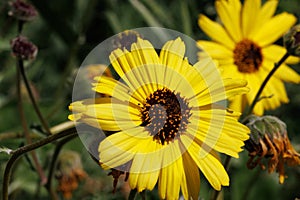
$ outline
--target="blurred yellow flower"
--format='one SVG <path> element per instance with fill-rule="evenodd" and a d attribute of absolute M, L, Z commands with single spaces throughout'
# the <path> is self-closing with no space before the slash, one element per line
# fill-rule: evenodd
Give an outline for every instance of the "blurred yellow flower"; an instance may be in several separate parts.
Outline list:
<path fill-rule="evenodd" d="M 231 108 L 241 112 L 247 104 L 251 104 L 261 84 L 276 62 L 285 54 L 286 50 L 282 47 L 273 43 L 281 37 L 286 32 L 287 32 L 296 21 L 296 17 L 286 12 L 273 16 L 277 6 L 278 0 L 269 0 L 263 5 L 261 5 L 261 0 L 245 0 L 243 7 L 239 0 L 219 0 L 214 3 L 222 24 L 213 21 L 201 14 L 199 17 L 199 27 L 214 41 L 206 41 L 202 40 L 198 41 L 198 45 L 205 50 L 211 57 L 219 62 L 219 66 L 224 77 L 237 77 L 247 80 L 250 92 L 244 95 L 237 96 L 232 99 Z M 288 103 L 288 99 L 283 82 L 300 83 L 300 76 L 285 64 L 291 64 L 299 62 L 299 58 L 294 57 L 290 57 L 277 71 L 269 81 L 262 93 L 261 97 L 271 97 L 269 98 L 264 98 L 257 103 L 253 111 L 256 115 L 262 115 L 265 110 L 274 109 L 282 103 Z M 199 56 L 202 56 L 200 51 Z"/>
<path fill-rule="evenodd" d="M 229 185 L 229 178 L 216 153 L 220 152 L 237 158 L 245 140 L 249 138 L 249 129 L 237 121 L 239 113 L 229 110 L 220 105 L 220 101 L 237 94 L 248 92 L 245 80 L 222 79 L 219 72 L 210 58 L 204 59 L 191 66 L 185 56 L 185 43 L 179 38 L 167 42 L 162 48 L 159 55 L 149 41 L 138 38 L 137 42 L 132 44 L 130 52 L 126 49 L 115 49 L 110 56 L 111 65 L 122 79 L 118 80 L 104 76 L 98 77 L 93 89 L 97 92 L 111 96 L 75 102 L 70 105 L 70 109 L 74 112 L 68 119 L 83 122 L 106 131 L 116 131 L 100 142 L 99 148 L 100 165 L 105 169 L 114 169 L 123 170 L 129 173 L 128 181 L 132 189 L 136 188 L 140 192 L 146 189 L 152 190 L 158 181 L 159 194 L 161 199 L 178 199 L 180 190 L 186 199 L 198 199 L 200 184 L 199 168 L 209 182 L 217 191 L 223 186 Z"/>

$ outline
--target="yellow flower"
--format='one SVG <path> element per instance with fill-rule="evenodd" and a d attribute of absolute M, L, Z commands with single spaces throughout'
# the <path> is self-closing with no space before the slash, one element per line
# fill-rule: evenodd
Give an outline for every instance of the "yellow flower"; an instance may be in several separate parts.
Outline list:
<path fill-rule="evenodd" d="M 75 113 L 69 116 L 70 120 L 80 121 L 105 131 L 115 132 L 104 139 L 99 146 L 100 165 L 105 169 L 116 169 L 129 172 L 129 184 L 132 189 L 136 188 L 140 192 L 146 189 L 152 190 L 158 181 L 159 194 L 161 199 L 178 199 L 180 190 L 186 199 L 198 199 L 200 184 L 199 168 L 210 183 L 217 191 L 223 186 L 229 185 L 229 178 L 216 153 L 220 152 L 237 158 L 245 140 L 249 138 L 249 129 L 237 121 L 239 114 L 223 107 L 220 102 L 231 96 L 247 92 L 246 81 L 242 80 L 222 79 L 212 60 L 208 58 L 191 65 L 185 56 L 185 43 L 179 38 L 169 41 L 162 47 L 159 56 L 149 41 L 138 38 L 137 42 L 132 44 L 131 51 L 118 49 L 114 50 L 110 56 L 111 64 L 121 79 L 117 80 L 104 76 L 98 77 L 93 89 L 97 92 L 111 96 L 95 99 L 91 99 L 72 103 L 69 108 Z"/>
<path fill-rule="evenodd" d="M 286 50 L 282 47 L 278 45 L 272 44 L 282 36 L 296 22 L 296 18 L 292 15 L 285 12 L 277 15 L 273 16 L 277 6 L 278 0 L 269 0 L 261 7 L 261 0 L 245 0 L 243 7 L 239 0 L 217 0 L 215 4 L 216 9 L 222 23 L 222 25 L 213 21 L 201 14 L 199 18 L 199 27 L 214 41 L 206 41 L 202 40 L 198 41 L 199 46 L 205 50 L 211 57 L 219 62 L 219 66 L 224 77 L 238 77 L 247 80 L 250 92 L 244 95 L 233 98 L 231 104 L 231 108 L 238 111 L 242 111 L 247 104 L 251 104 L 261 84 L 276 62 L 285 54 Z M 288 103 L 288 99 L 283 82 L 300 83 L 300 76 L 284 63 L 269 81 L 261 96 L 271 98 L 264 98 L 257 103 L 254 109 L 254 113 L 261 116 L 265 110 L 274 109 L 282 103 Z M 291 57 L 285 62 L 290 64 L 299 62 L 299 58 Z"/>

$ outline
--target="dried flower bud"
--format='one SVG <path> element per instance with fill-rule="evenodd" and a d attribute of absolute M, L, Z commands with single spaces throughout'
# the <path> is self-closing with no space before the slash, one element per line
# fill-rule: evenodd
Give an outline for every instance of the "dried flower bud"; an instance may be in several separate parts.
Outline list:
<path fill-rule="evenodd" d="M 284 44 L 287 50 L 290 55 L 299 56 L 300 56 L 300 24 L 297 25 L 293 27 L 285 34 L 283 38 L 284 42 Z"/>
<path fill-rule="evenodd" d="M 287 134 L 286 127 L 285 123 L 279 119 L 273 116 L 262 116 L 264 117 L 251 116 L 248 123 L 246 124 L 249 128 L 251 130 L 250 139 L 245 142 L 245 147 L 249 152 L 250 157 L 247 163 L 247 168 L 252 169 L 258 165 L 263 169 L 265 169 L 265 165 L 263 163 L 263 159 L 268 160 L 268 172 L 271 173 L 276 169 L 279 174 L 279 183 L 282 184 L 285 178 L 284 171 L 284 164 L 287 164 L 289 166 L 295 166 L 300 164 L 300 155 L 296 152 L 291 144 Z"/>
<path fill-rule="evenodd" d="M 72 192 L 77 189 L 79 181 L 83 179 L 87 176 L 86 172 L 83 170 L 82 166 L 81 159 L 78 153 L 73 151 L 67 151 L 60 154 L 62 155 L 59 156 L 55 174 L 55 176 L 59 183 L 58 186 L 58 191 L 62 192 L 65 199 L 71 199 L 72 197 Z"/>
<path fill-rule="evenodd" d="M 23 2 L 25 1 L 19 0 L 15 0 L 17 1 L 11 2 L 9 3 L 11 7 L 11 9 L 8 13 L 8 15 L 14 17 L 19 20 L 26 21 L 30 21 L 34 19 L 37 15 L 37 12 L 35 8 L 30 4 Z"/>
<path fill-rule="evenodd" d="M 23 36 L 19 36 L 17 37 L 11 41 L 12 54 L 17 57 L 20 58 L 25 59 L 23 60 L 33 59 L 36 57 L 38 50 L 38 48 L 25 37 Z"/>
<path fill-rule="evenodd" d="M 139 37 L 142 38 L 142 37 L 138 32 L 130 30 L 126 30 L 126 31 L 119 33 L 117 38 L 113 40 L 113 48 L 112 50 L 119 48 L 121 49 L 126 48 L 128 50 L 130 50 L 132 43 L 133 43 L 137 42 L 137 38 Z"/>

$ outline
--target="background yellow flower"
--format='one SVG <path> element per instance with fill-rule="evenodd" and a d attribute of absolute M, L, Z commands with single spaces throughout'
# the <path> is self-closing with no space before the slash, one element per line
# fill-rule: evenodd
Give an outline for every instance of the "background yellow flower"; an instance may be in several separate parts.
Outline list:
<path fill-rule="evenodd" d="M 242 112 L 246 105 L 251 104 L 261 84 L 276 62 L 285 54 L 286 50 L 282 47 L 273 43 L 281 37 L 296 22 L 296 18 L 292 15 L 285 12 L 274 16 L 278 1 L 274 0 L 269 0 L 262 6 L 260 0 L 245 0 L 243 7 L 239 0 L 220 0 L 215 2 L 215 7 L 222 24 L 213 21 L 201 14 L 199 18 L 199 26 L 213 41 L 198 40 L 198 43 L 200 47 L 207 51 L 212 58 L 217 60 L 220 68 L 224 77 L 238 77 L 247 80 L 250 92 L 242 96 L 238 96 L 232 99 L 230 107 Z M 287 103 L 289 100 L 287 96 L 283 82 L 300 83 L 300 77 L 297 73 L 287 66 L 286 62 L 291 64 L 299 62 L 299 59 L 295 57 L 290 57 L 277 71 L 266 86 L 261 96 L 266 97 L 259 101 L 254 108 L 253 112 L 258 115 L 262 115 L 264 110 L 275 109 L 282 103 Z M 202 53 L 198 54 L 201 58 Z"/>

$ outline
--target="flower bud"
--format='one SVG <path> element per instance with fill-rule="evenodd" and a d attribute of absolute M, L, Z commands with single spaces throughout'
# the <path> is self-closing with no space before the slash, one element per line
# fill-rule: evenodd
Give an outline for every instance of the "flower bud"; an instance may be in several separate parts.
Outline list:
<path fill-rule="evenodd" d="M 268 160 L 268 172 L 271 173 L 276 170 L 279 174 L 279 183 L 282 184 L 285 178 L 284 169 L 284 164 L 287 164 L 289 166 L 295 166 L 300 164 L 300 154 L 296 152 L 291 144 L 287 134 L 286 127 L 285 123 L 279 119 L 273 116 L 267 116 L 260 117 L 252 115 L 249 119 L 247 125 L 251 131 L 250 139 L 245 142 L 245 147 L 249 152 L 249 159 L 247 163 L 247 168 L 252 169 L 258 165 L 263 169 L 266 167 L 263 163 L 263 159 Z"/>
<path fill-rule="evenodd" d="M 9 3 L 11 7 L 11 9 L 8 13 L 8 15 L 14 17 L 19 20 L 26 21 L 30 21 L 34 19 L 37 15 L 37 12 L 35 8 L 30 4 L 23 2 L 25 1 L 19 0 L 15 0 L 17 1 L 11 2 Z"/>
<path fill-rule="evenodd" d="M 38 50 L 38 48 L 25 37 L 23 36 L 19 36 L 17 37 L 11 41 L 12 54 L 17 57 L 25 60 L 32 59 L 33 59 L 36 57 Z"/>
<path fill-rule="evenodd" d="M 300 24 L 297 25 L 293 27 L 285 34 L 283 38 L 285 47 L 290 55 L 299 56 L 300 56 Z"/>

